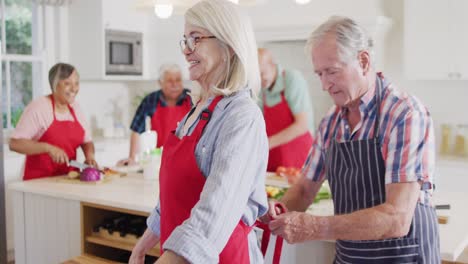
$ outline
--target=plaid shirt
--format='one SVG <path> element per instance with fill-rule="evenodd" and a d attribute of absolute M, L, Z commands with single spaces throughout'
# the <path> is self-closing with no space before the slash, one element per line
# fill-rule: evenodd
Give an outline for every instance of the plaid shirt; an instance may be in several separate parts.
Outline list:
<path fill-rule="evenodd" d="M 433 185 L 435 163 L 435 149 L 433 121 L 426 107 L 416 98 L 398 90 L 381 75 L 378 76 L 383 79 L 383 88 L 380 92 L 381 99 L 380 112 L 379 137 L 382 148 L 382 154 L 385 164 L 385 184 L 393 183 L 421 181 Z M 319 127 L 316 139 L 303 168 L 303 172 L 306 177 L 316 182 L 325 178 L 325 156 L 332 140 L 336 129 L 336 142 L 342 142 L 367 139 L 373 138 L 376 115 L 376 89 L 371 89 L 361 98 L 360 107 L 361 120 L 351 132 L 345 115 L 348 109 L 333 106 L 329 112 L 323 119 Z M 431 190 L 421 191 L 420 202 L 427 204 L 430 203 Z"/>
<path fill-rule="evenodd" d="M 149 94 L 143 99 L 138 108 L 131 124 L 130 129 L 135 132 L 140 134 L 145 131 L 145 120 L 147 116 L 152 117 L 156 110 L 159 102 L 161 102 L 161 107 L 166 107 L 167 105 L 162 93 L 161 90 L 158 90 Z M 183 92 L 179 97 L 176 105 L 182 105 L 188 94 L 191 91 L 185 88 Z"/>

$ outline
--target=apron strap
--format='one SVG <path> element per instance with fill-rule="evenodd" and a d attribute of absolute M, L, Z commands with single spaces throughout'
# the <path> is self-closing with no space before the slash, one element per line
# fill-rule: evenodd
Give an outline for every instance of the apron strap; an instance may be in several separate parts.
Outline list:
<path fill-rule="evenodd" d="M 254 225 L 263 231 L 261 243 L 261 251 L 263 256 L 265 256 L 269 243 L 271 235 L 271 232 L 268 225 L 257 220 L 255 224 Z M 274 251 L 272 264 L 279 264 L 280 262 L 281 253 L 283 244 L 283 238 L 279 236 L 276 236 L 276 241 Z"/>
<path fill-rule="evenodd" d="M 203 131 L 206 125 L 209 121 L 214 110 L 214 109 L 218 103 L 223 97 L 224 96 L 216 96 L 210 104 L 207 109 L 203 110 L 201 114 L 200 119 L 195 129 L 192 134 L 193 135 L 197 135 L 197 139 L 199 139 L 203 133 Z"/>

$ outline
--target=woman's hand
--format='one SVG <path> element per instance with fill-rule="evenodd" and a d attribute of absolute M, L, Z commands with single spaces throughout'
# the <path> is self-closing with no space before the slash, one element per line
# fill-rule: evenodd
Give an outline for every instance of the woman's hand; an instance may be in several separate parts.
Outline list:
<path fill-rule="evenodd" d="M 259 218 L 260 221 L 266 224 L 267 224 L 273 219 L 277 216 L 285 212 L 282 212 L 280 208 L 286 208 L 286 206 L 282 203 L 274 200 L 270 200 L 269 203 L 269 207 L 268 212 Z"/>
<path fill-rule="evenodd" d="M 142 235 L 133 249 L 129 261 L 130 264 L 144 264 L 145 256 L 146 253 L 151 249 L 159 242 L 159 238 L 157 235 L 153 234 L 151 230 L 147 228 L 143 235 Z"/>
<path fill-rule="evenodd" d="M 129 259 L 129 264 L 144 264 L 145 258 L 145 253 L 141 250 L 137 249 L 137 247 L 135 247 L 132 251 L 131 255 Z"/>
<path fill-rule="evenodd" d="M 68 164 L 69 163 L 69 159 L 67 153 L 66 155 L 65 151 L 60 148 L 50 144 L 48 144 L 46 148 L 47 148 L 47 153 L 55 163 L 60 163 L 58 164 L 66 163 Z"/>
<path fill-rule="evenodd" d="M 119 161 L 118 160 L 117 166 L 131 166 L 138 165 L 138 163 L 134 160 L 136 159 L 128 158 L 127 159 L 123 159 Z"/>
<path fill-rule="evenodd" d="M 92 158 L 86 158 L 84 162 L 86 164 L 92 166 L 90 167 L 98 168 L 98 165 L 94 158 L 94 157 Z"/>

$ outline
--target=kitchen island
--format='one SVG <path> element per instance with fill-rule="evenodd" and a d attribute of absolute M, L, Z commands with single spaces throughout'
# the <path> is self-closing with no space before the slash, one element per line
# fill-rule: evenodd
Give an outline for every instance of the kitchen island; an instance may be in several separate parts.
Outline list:
<path fill-rule="evenodd" d="M 126 176 L 109 182 L 94 185 L 90 184 L 75 184 L 65 183 L 54 178 L 47 178 L 22 182 L 11 183 L 8 187 L 13 192 L 13 198 L 15 250 L 15 263 L 59 263 L 82 254 L 85 250 L 85 244 L 83 216 L 89 206 L 122 212 L 128 212 L 140 215 L 148 215 L 153 209 L 158 199 L 158 180 L 145 180 L 141 174 L 130 173 Z M 437 193 L 436 200 L 438 204 L 451 204 L 451 209 L 447 211 L 441 211 L 441 214 L 449 216 L 448 224 L 440 225 L 441 239 L 441 257 L 447 261 L 455 261 L 468 244 L 468 213 L 465 208 L 466 193 Z M 284 243 L 281 263 L 331 263 L 334 253 L 334 241 L 312 241 L 295 245 Z M 324 200 L 310 208 L 309 212 L 318 215 L 330 215 L 334 212 L 331 200 Z M 270 244 L 265 263 L 271 263 L 271 254 L 274 242 Z"/>

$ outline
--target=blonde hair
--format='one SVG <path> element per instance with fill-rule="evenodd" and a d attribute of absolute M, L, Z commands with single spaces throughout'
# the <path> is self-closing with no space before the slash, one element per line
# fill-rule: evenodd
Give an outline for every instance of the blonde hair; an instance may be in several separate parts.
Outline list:
<path fill-rule="evenodd" d="M 373 51 L 374 43 L 372 38 L 367 34 L 366 30 L 355 21 L 347 17 L 337 16 L 332 16 L 311 33 L 306 45 L 306 53 L 310 54 L 310 52 L 314 46 L 324 38 L 330 34 L 335 36 L 340 58 L 344 63 L 348 63 L 356 59 L 360 51 L 368 51 L 370 57 L 373 58 Z"/>
<path fill-rule="evenodd" d="M 196 4 L 187 11 L 185 15 L 186 23 L 206 29 L 221 42 L 225 49 L 226 57 L 226 69 L 224 69 L 226 76 L 214 86 L 210 88 L 214 94 L 227 96 L 244 89 L 251 89 L 253 98 L 255 98 L 260 89 L 260 75 L 258 63 L 257 47 L 252 26 L 249 18 L 243 12 L 242 14 L 236 5 L 226 0 L 205 0 Z M 229 46 L 233 51 L 233 57 L 229 56 Z"/>

